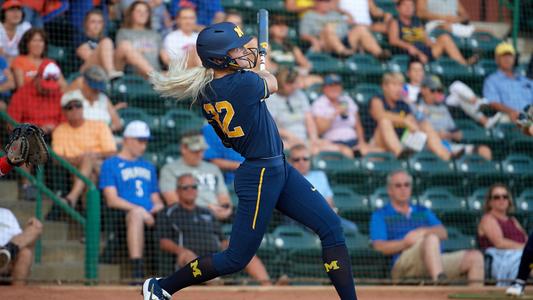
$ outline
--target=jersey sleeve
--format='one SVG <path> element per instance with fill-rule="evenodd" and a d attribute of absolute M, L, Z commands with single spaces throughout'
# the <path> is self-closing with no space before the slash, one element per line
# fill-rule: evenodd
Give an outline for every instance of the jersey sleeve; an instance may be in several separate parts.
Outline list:
<path fill-rule="evenodd" d="M 116 186 L 116 183 L 113 177 L 113 172 L 114 168 L 112 160 L 112 158 L 111 158 L 104 161 L 101 168 L 99 180 L 99 188 L 102 189 L 112 186 Z"/>
<path fill-rule="evenodd" d="M 238 87 L 239 99 L 247 99 L 244 101 L 248 102 L 248 99 L 253 100 L 251 103 L 255 103 L 256 101 L 260 101 L 269 97 L 270 94 L 268 89 L 267 82 L 257 74 L 251 71 L 244 71 L 239 79 L 240 83 Z"/>
<path fill-rule="evenodd" d="M 370 228 L 370 240 L 373 241 L 384 241 L 388 240 L 388 238 L 385 219 L 384 219 L 383 215 L 379 209 L 378 211 L 374 212 L 371 217 Z"/>

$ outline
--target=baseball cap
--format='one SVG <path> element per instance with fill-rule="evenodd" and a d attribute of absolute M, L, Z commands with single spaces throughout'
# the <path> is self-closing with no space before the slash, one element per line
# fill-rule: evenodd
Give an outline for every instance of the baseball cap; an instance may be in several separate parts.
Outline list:
<path fill-rule="evenodd" d="M 498 56 L 506 54 L 516 55 L 516 52 L 512 44 L 505 42 L 501 42 L 503 43 L 498 44 L 495 49 L 495 55 Z"/>
<path fill-rule="evenodd" d="M 97 66 L 91 66 L 83 72 L 83 76 L 86 82 L 91 88 L 100 92 L 105 92 L 107 88 L 108 80 L 107 74 L 105 72 L 101 67 Z"/>
<path fill-rule="evenodd" d="M 84 98 L 80 90 L 78 89 L 76 90 L 70 91 L 64 94 L 63 95 L 61 98 L 61 107 L 66 107 L 70 102 L 77 101 L 83 103 L 83 100 Z"/>
<path fill-rule="evenodd" d="M 204 150 L 208 148 L 208 146 L 203 136 L 201 135 L 194 135 L 190 136 L 186 136 L 181 139 L 181 144 L 188 146 L 186 147 L 192 151 L 197 151 Z"/>
<path fill-rule="evenodd" d="M 342 84 L 342 80 L 340 76 L 336 74 L 329 74 L 324 77 L 324 85 Z"/>
<path fill-rule="evenodd" d="M 441 81 L 437 76 L 433 75 L 427 75 L 423 80 L 421 85 L 423 86 L 421 87 L 426 87 L 432 90 L 443 90 L 443 86 Z"/>
<path fill-rule="evenodd" d="M 139 120 L 135 120 L 128 123 L 123 133 L 123 137 L 126 138 L 149 139 L 150 139 L 151 135 L 149 127 L 145 122 Z"/>
<path fill-rule="evenodd" d="M 58 65 L 54 62 L 50 60 L 46 59 L 41 63 L 38 69 L 36 77 L 41 79 L 40 82 L 41 87 L 48 90 L 60 90 L 59 79 L 61 75 L 61 71 Z"/>
<path fill-rule="evenodd" d="M 16 7 L 22 8 L 22 6 L 23 6 L 21 2 L 17 0 L 6 0 L 2 5 L 2 10 L 7 10 L 11 8 Z"/>

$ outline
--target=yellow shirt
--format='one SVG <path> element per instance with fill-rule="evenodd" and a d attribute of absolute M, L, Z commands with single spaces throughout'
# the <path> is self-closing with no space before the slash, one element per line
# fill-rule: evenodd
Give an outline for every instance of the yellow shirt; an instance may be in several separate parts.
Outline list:
<path fill-rule="evenodd" d="M 85 120 L 82 126 L 75 128 L 71 126 L 66 122 L 61 123 L 53 132 L 52 137 L 52 148 L 60 156 L 68 158 L 74 158 L 86 153 L 98 153 L 115 152 L 117 151 L 117 147 L 110 129 L 106 124 L 100 121 Z"/>

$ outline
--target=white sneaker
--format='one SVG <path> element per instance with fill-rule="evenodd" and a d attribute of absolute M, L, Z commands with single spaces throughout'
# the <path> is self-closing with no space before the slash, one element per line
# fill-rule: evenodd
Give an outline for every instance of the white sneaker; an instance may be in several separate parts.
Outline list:
<path fill-rule="evenodd" d="M 11 255 L 9 251 L 5 248 L 4 247 L 0 247 L 0 273 L 2 273 L 7 270 L 8 267 L 11 261 Z"/>
<path fill-rule="evenodd" d="M 523 280 L 518 279 L 514 281 L 513 281 L 512 285 L 506 290 L 506 295 L 511 296 L 518 297 L 524 295 L 525 283 Z"/>
<path fill-rule="evenodd" d="M 501 112 L 499 112 L 495 114 L 495 115 L 488 119 L 485 125 L 486 130 L 487 129 L 490 129 L 496 125 L 500 120 L 503 115 Z"/>
<path fill-rule="evenodd" d="M 158 278 L 149 278 L 144 282 L 142 291 L 143 299 L 146 300 L 171 300 L 172 296 L 167 292 L 161 288 L 158 282 Z"/>

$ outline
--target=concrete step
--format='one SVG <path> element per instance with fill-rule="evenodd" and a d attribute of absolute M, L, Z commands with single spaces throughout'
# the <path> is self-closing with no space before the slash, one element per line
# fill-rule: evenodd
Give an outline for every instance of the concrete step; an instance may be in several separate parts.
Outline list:
<path fill-rule="evenodd" d="M 35 215 L 36 202 L 23 200 L 11 201 L 5 201 L 0 201 L 0 206 L 10 209 L 15 215 L 21 226 L 24 227 L 24 225 L 30 217 L 34 217 Z M 43 219 L 47 213 L 50 209 L 52 205 L 51 201 L 46 200 L 42 202 Z"/>
<path fill-rule="evenodd" d="M 42 240 L 42 262 L 51 263 L 83 262 L 85 258 L 85 245 L 78 241 L 58 241 Z"/>
<path fill-rule="evenodd" d="M 16 181 L 14 180 L 0 180 L 0 197 L 3 201 L 1 202 L 16 201 L 17 201 L 18 197 L 18 185 Z"/>
<path fill-rule="evenodd" d="M 68 224 L 63 222 L 59 222 L 45 221 L 43 224 L 43 232 L 41 237 L 43 241 L 66 241 L 68 237 L 69 226 Z"/>
<path fill-rule="evenodd" d="M 70 282 L 80 282 L 84 280 L 84 264 L 83 260 L 79 262 L 59 263 L 44 263 L 33 265 L 31 273 L 30 280 L 41 282 L 55 282 L 59 281 Z M 120 265 L 99 264 L 99 281 L 120 281 Z"/>

